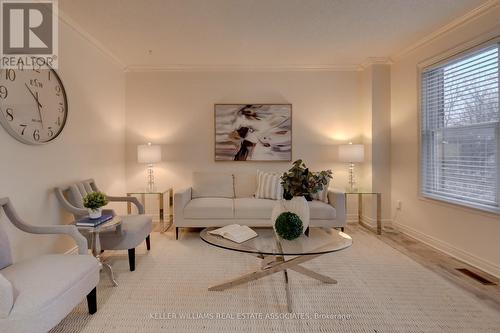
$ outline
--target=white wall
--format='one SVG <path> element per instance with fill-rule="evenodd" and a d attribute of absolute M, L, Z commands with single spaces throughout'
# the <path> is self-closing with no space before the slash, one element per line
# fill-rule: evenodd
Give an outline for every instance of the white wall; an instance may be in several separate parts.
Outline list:
<path fill-rule="evenodd" d="M 123 70 L 109 59 L 73 29 L 61 22 L 59 29 L 59 74 L 67 92 L 69 113 L 66 126 L 60 137 L 50 144 L 39 146 L 23 145 L 8 135 L 4 129 L 0 127 L 0 150 L 2 157 L 0 164 L 0 197 L 9 196 L 21 217 L 30 223 L 40 225 L 68 223 L 71 216 L 62 212 L 52 189 L 56 186 L 82 179 L 94 177 L 102 189 L 108 193 L 123 193 L 125 189 L 124 174 L 124 161 L 125 91 Z M 14 255 L 17 260 L 41 253 L 62 252 L 74 246 L 68 237 L 38 236 L 28 235 L 14 228 L 5 218 L 2 211 L 1 224 L 8 232 Z"/>
<path fill-rule="evenodd" d="M 336 163 L 337 155 L 336 144 L 351 141 L 358 142 L 362 141 L 361 111 L 359 94 L 360 72 L 349 71 L 238 72 L 234 71 L 220 72 L 154 72 L 130 72 L 126 74 L 127 144 L 127 189 L 138 190 L 145 187 L 145 166 L 137 163 L 136 146 L 149 141 L 163 145 L 163 162 L 155 168 L 158 189 L 171 185 L 176 189 L 191 185 L 192 171 L 239 170 L 254 171 L 258 169 L 285 170 L 291 165 L 287 162 L 278 163 L 270 162 L 214 162 L 214 103 L 291 103 L 293 107 L 293 159 L 301 158 L 313 169 L 334 169 L 334 187 L 344 188 L 347 182 L 347 165 Z"/>
<path fill-rule="evenodd" d="M 500 217 L 435 201 L 421 199 L 418 194 L 418 145 L 417 64 L 429 58 L 437 56 L 450 49 L 482 36 L 500 35 L 500 6 L 479 18 L 459 27 L 431 42 L 398 59 L 392 67 L 392 111 L 391 120 L 392 142 L 391 146 L 392 162 L 392 209 L 394 214 L 397 200 L 402 200 L 402 210 L 396 215 L 395 224 L 404 231 L 428 243 L 490 272 L 500 276 Z"/>

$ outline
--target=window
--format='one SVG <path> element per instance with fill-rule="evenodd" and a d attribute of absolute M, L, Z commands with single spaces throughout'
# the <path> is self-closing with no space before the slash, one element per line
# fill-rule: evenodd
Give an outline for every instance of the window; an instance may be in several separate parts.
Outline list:
<path fill-rule="evenodd" d="M 500 212 L 500 132 L 499 93 L 499 48 L 497 43 L 452 60 L 426 69 L 421 73 L 421 108 L 421 174 L 421 190 L 423 196 L 494 212 Z"/>

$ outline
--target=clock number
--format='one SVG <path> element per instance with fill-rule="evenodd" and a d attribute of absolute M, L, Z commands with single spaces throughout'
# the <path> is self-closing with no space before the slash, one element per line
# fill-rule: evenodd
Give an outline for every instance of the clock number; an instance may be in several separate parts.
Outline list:
<path fill-rule="evenodd" d="M 13 109 L 11 108 L 7 108 L 6 111 L 6 116 L 7 120 L 11 121 L 11 123 L 14 119 L 13 113 Z"/>
<path fill-rule="evenodd" d="M 48 80 L 51 81 L 51 70 L 49 70 L 48 73 Z"/>
<path fill-rule="evenodd" d="M 33 134 L 33 138 L 35 141 L 39 141 L 40 140 L 40 136 L 39 131 L 37 128 L 36 130 L 34 130 Z"/>
<path fill-rule="evenodd" d="M 60 113 L 64 113 L 64 107 L 63 106 L 59 106 L 58 109 Z"/>
<path fill-rule="evenodd" d="M 61 118 L 59 117 L 58 116 L 56 124 L 59 126 L 61 126 Z"/>
<path fill-rule="evenodd" d="M 59 96 L 61 95 L 61 88 L 58 84 L 56 87 L 55 85 L 56 95 Z"/>
<path fill-rule="evenodd" d="M 52 129 L 52 127 L 48 127 L 48 135 L 49 137 L 53 137 L 54 133 Z"/>
<path fill-rule="evenodd" d="M 4 86 L 0 86 L 0 98 L 5 99 L 6 99 L 8 95 L 8 91 L 6 87 Z"/>
<path fill-rule="evenodd" d="M 15 81 L 16 77 L 16 72 L 12 69 L 7 69 L 5 72 L 6 76 L 6 79 L 11 81 Z"/>
<path fill-rule="evenodd" d="M 21 132 L 21 135 L 24 135 L 27 125 L 23 124 L 18 125 L 23 128 Z"/>

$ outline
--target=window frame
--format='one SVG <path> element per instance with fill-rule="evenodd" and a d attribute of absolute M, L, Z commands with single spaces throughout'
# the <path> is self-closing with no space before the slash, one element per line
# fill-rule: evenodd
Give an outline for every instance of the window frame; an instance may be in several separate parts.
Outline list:
<path fill-rule="evenodd" d="M 460 58 L 462 58 L 497 44 L 498 52 L 498 64 L 499 69 L 498 74 L 498 81 L 500 85 L 500 36 L 497 35 L 482 42 L 466 43 L 466 46 L 457 47 L 432 58 L 417 64 L 417 99 L 418 121 L 417 127 L 418 149 L 417 153 L 418 173 L 418 198 L 425 201 L 430 201 L 458 208 L 469 209 L 473 211 L 489 214 L 500 215 L 500 170 L 498 175 L 496 188 L 497 192 L 497 207 L 470 202 L 458 199 L 454 199 L 428 193 L 424 192 L 424 178 L 423 174 L 424 170 L 424 149 L 422 121 L 424 117 L 424 112 L 422 102 L 423 93 L 422 84 L 422 77 L 424 73 Z M 498 141 L 497 148 L 497 167 L 500 169 L 500 120 L 496 126 L 496 136 Z M 500 86 L 498 91 L 500 105 Z"/>

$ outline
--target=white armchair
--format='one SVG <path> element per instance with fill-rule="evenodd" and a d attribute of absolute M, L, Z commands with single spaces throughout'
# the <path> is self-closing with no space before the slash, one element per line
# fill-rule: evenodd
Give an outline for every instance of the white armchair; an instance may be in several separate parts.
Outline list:
<path fill-rule="evenodd" d="M 25 223 L 17 214 L 8 198 L 0 198 L 0 205 L 10 222 L 23 231 L 35 234 L 63 234 L 71 236 L 78 246 L 80 255 L 49 254 L 16 263 L 12 262 L 9 241 L 5 232 L 0 227 L 0 332 L 19 333 L 46 332 L 58 324 L 86 295 L 90 314 L 97 312 L 96 287 L 99 281 L 99 264 L 93 256 L 87 254 L 87 241 L 78 231 L 76 227 L 67 225 L 49 226 L 35 226 Z"/>
<path fill-rule="evenodd" d="M 128 202 L 132 203 L 137 207 L 139 214 L 133 215 L 121 216 L 122 222 L 118 230 L 114 231 L 104 232 L 100 234 L 100 241 L 102 250 L 128 250 L 128 254 L 130 271 L 135 271 L 135 249 L 139 244 L 145 240 L 148 252 L 151 246 L 150 239 L 150 234 L 153 228 L 151 216 L 145 215 L 143 205 L 134 197 L 106 196 L 110 202 Z M 56 195 L 63 208 L 74 215 L 75 219 L 88 215 L 88 211 L 83 207 L 83 199 L 86 194 L 96 191 L 99 191 L 94 179 L 89 179 L 63 187 L 57 187 L 55 190 Z M 104 210 L 103 213 L 115 215 L 114 210 Z M 90 235 L 86 234 L 84 236 L 88 237 Z"/>

